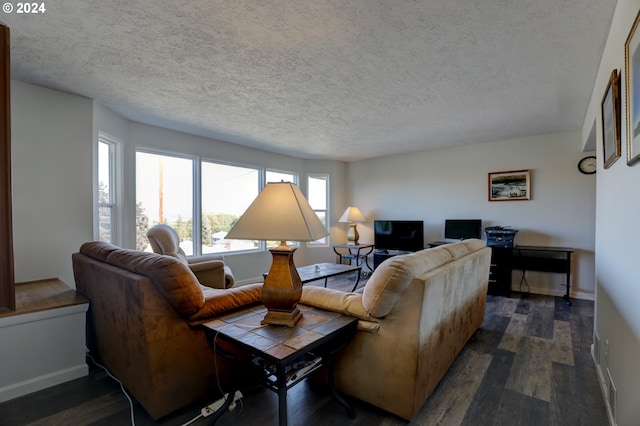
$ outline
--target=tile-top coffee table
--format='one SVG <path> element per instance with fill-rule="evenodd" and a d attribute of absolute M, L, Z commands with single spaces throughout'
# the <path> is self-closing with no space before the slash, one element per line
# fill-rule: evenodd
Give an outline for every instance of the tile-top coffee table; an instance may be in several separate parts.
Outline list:
<path fill-rule="evenodd" d="M 287 390 L 323 365 L 327 367 L 329 388 L 336 400 L 346 408 L 350 418 L 355 418 L 354 411 L 336 390 L 333 378 L 333 357 L 347 345 L 356 331 L 357 319 L 344 315 L 302 305 L 297 305 L 303 314 L 302 319 L 293 327 L 260 324 L 266 312 L 266 307 L 259 305 L 229 314 L 203 324 L 209 344 L 220 355 L 231 360 L 234 364 L 234 369 L 239 370 L 240 359 L 223 349 L 215 342 L 222 339 L 247 352 L 252 355 L 252 363 L 264 372 L 264 385 L 277 393 L 279 401 L 279 425 L 287 426 Z M 226 411 L 227 403 L 215 413 L 210 424 L 214 424 L 218 417 Z M 228 394 L 233 396 L 237 389 L 232 389 Z M 226 401 L 230 404 L 234 397 L 229 397 Z"/>

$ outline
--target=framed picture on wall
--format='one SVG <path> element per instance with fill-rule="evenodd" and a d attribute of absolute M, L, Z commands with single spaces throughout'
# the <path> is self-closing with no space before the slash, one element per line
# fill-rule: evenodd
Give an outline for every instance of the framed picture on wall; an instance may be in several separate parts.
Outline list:
<path fill-rule="evenodd" d="M 639 12 L 631 29 L 625 44 L 625 62 L 626 96 L 626 120 L 627 142 L 627 164 L 632 165 L 640 161 L 640 52 L 639 48 L 640 42 L 640 35 L 637 30 L 640 17 L 640 12 Z"/>
<path fill-rule="evenodd" d="M 530 170 L 515 170 L 517 171 L 493 172 L 488 174 L 488 200 L 491 201 L 531 200 L 531 174 Z"/>
<path fill-rule="evenodd" d="M 601 103 L 602 133 L 604 165 L 605 169 L 609 168 L 621 155 L 621 140 L 620 131 L 621 127 L 620 120 L 620 91 L 618 79 L 618 72 L 615 68 L 611 74 L 610 78 Z"/>

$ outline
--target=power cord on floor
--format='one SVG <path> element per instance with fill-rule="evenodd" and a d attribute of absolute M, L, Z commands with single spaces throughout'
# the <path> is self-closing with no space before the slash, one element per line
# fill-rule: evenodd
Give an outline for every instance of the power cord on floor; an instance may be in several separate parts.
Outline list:
<path fill-rule="evenodd" d="M 125 389 L 121 381 L 111 374 L 107 368 L 99 363 L 93 358 L 88 349 L 86 349 L 86 356 L 97 366 L 106 372 L 107 375 L 119 384 L 122 391 L 129 403 L 130 411 L 131 425 L 135 426 L 135 417 L 134 413 L 133 402 L 131 398 Z M 187 422 L 180 426 L 186 426 L 190 425 L 204 416 L 200 414 L 195 417 Z"/>
<path fill-rule="evenodd" d="M 95 365 L 99 367 L 106 372 L 107 375 L 117 382 L 120 386 L 123 393 L 129 402 L 130 410 L 131 426 L 135 426 L 135 419 L 134 415 L 133 402 L 131 398 L 126 391 L 121 381 L 111 374 L 107 368 L 99 363 L 93 358 L 88 349 L 86 351 L 86 355 Z"/>

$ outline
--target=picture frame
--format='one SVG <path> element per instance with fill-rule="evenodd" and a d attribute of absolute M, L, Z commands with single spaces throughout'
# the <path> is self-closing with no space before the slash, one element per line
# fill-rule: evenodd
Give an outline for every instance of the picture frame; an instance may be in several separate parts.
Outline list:
<path fill-rule="evenodd" d="M 621 137 L 620 133 L 621 129 L 620 96 L 620 90 L 618 72 L 615 68 L 611 73 L 609 81 L 601 102 L 602 135 L 604 168 L 607 169 L 621 156 Z"/>
<path fill-rule="evenodd" d="M 640 12 L 638 12 L 635 19 L 629 34 L 625 43 L 625 77 L 626 99 L 626 122 L 627 144 L 627 165 L 632 166 L 640 161 L 640 48 L 640 35 L 636 32 L 640 18 Z"/>
<path fill-rule="evenodd" d="M 488 201 L 506 201 L 531 200 L 531 170 L 513 170 L 515 171 L 492 172 L 488 173 Z"/>

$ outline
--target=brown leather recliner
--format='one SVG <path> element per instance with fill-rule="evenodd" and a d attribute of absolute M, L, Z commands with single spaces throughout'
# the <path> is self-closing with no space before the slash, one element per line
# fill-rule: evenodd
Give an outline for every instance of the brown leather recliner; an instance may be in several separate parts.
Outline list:
<path fill-rule="evenodd" d="M 170 226 L 163 224 L 158 224 L 151 228 L 147 233 L 150 244 L 155 253 L 167 255 L 171 256 L 181 261 L 189 267 L 202 285 L 213 288 L 229 288 L 233 286 L 235 281 L 232 271 L 224 262 L 224 257 L 221 255 L 211 255 L 193 256 L 187 257 L 184 251 L 179 244 L 180 240 L 175 230 Z"/>

